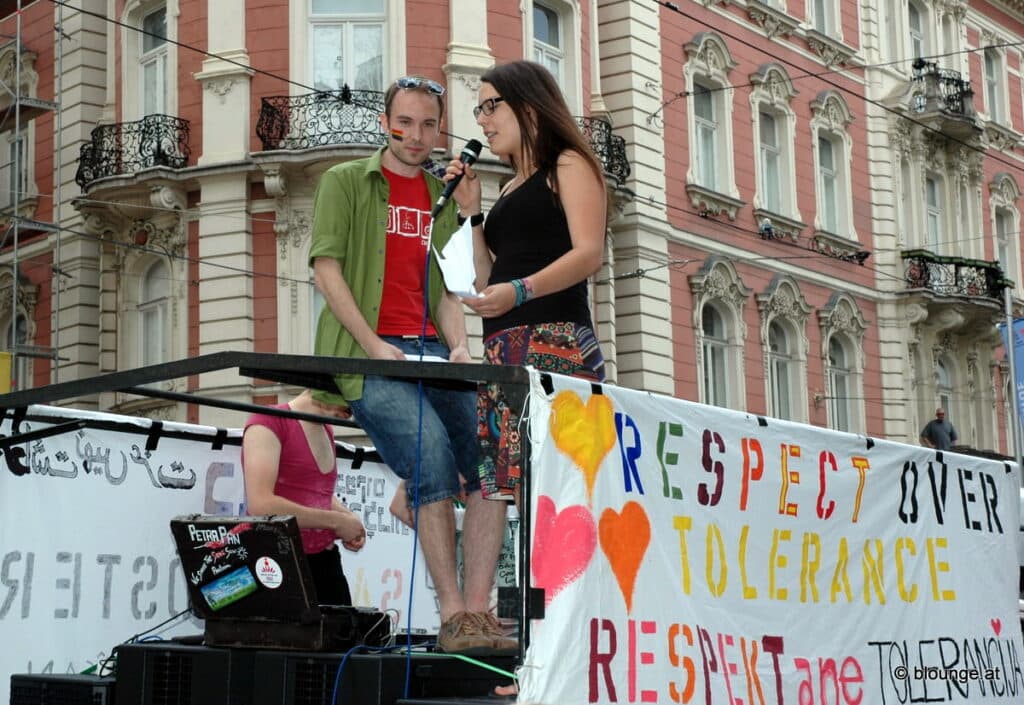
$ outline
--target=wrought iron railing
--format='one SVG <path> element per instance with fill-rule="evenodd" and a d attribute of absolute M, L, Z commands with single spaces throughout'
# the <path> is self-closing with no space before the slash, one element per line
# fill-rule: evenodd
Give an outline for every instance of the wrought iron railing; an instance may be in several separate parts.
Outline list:
<path fill-rule="evenodd" d="M 959 71 L 939 68 L 937 63 L 917 58 L 913 64 L 913 80 L 924 84 L 925 88 L 924 93 L 920 95 L 915 107 L 920 113 L 937 108 L 949 114 L 965 118 L 974 118 L 973 99 L 973 90 L 969 82 L 963 79 Z"/>
<path fill-rule="evenodd" d="M 314 93 L 298 96 L 275 96 L 263 98 L 256 131 L 264 150 L 290 149 L 297 150 L 340 144 L 359 144 L 376 146 L 384 144 L 384 137 L 378 119 L 384 108 L 384 94 L 378 91 L 364 90 L 351 90 L 345 88 L 339 91 Z"/>
<path fill-rule="evenodd" d="M 379 115 L 384 111 L 384 94 L 378 91 L 364 90 L 351 90 L 346 87 L 338 91 L 313 93 L 297 96 L 275 96 L 263 98 L 256 131 L 264 150 L 299 150 L 339 144 L 358 144 L 376 146 L 384 144 L 384 136 L 380 128 Z M 631 170 L 626 155 L 624 139 L 612 134 L 610 122 L 599 118 L 579 117 L 577 122 L 600 160 L 606 173 L 621 183 L 627 179 Z"/>
<path fill-rule="evenodd" d="M 912 250 L 902 252 L 905 269 L 905 277 L 908 289 L 925 289 L 941 295 L 1001 299 L 1003 290 L 1007 286 L 1011 286 L 1012 282 L 1004 278 L 1002 270 L 998 263 L 957 257 L 941 256 L 926 250 Z"/>
<path fill-rule="evenodd" d="M 83 188 L 98 179 L 110 176 L 130 174 L 149 167 L 162 166 L 178 169 L 185 167 L 190 157 L 189 138 L 189 121 L 173 116 L 156 114 L 147 116 L 137 121 L 97 126 L 91 131 L 91 141 L 81 146 L 75 181 Z"/>
<path fill-rule="evenodd" d="M 605 173 L 611 176 L 620 184 L 626 180 L 631 172 L 631 168 L 626 156 L 625 145 L 625 140 L 621 137 L 612 134 L 612 126 L 607 120 L 593 117 L 577 117 L 576 119 L 582 131 L 601 162 Z"/>

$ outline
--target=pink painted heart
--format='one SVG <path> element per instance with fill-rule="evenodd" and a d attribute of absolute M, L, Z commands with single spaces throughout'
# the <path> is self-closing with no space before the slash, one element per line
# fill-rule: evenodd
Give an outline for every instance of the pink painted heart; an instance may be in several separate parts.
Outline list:
<path fill-rule="evenodd" d="M 994 632 L 997 637 L 1001 634 L 1001 619 L 991 619 L 990 624 Z"/>
<path fill-rule="evenodd" d="M 531 556 L 531 570 L 534 586 L 545 589 L 545 604 L 549 605 L 554 597 L 578 578 L 587 568 L 595 552 L 597 541 L 597 530 L 591 513 L 584 505 L 573 505 L 557 511 L 553 500 L 546 496 L 540 496 L 534 518 L 534 541 Z"/>

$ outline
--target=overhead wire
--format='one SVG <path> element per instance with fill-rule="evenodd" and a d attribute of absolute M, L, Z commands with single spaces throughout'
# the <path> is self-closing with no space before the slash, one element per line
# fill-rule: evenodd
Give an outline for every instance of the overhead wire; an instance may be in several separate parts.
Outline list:
<path fill-rule="evenodd" d="M 55 4 L 105 21 L 120 27 L 165 40 L 179 47 L 247 69 L 297 87 L 312 91 L 316 89 L 303 83 L 200 48 L 196 46 L 169 38 L 141 27 L 137 27 L 97 12 L 74 6 L 64 0 L 50 0 Z M 108 244 L 179 258 L 196 264 L 201 260 L 185 255 L 174 255 L 168 252 L 157 251 L 132 243 L 105 238 L 82 231 L 64 228 L 68 232 L 86 237 L 90 237 Z M 749 228 L 709 218 L 704 214 L 671 204 L 660 202 L 652 198 L 638 195 L 638 197 L 652 204 L 675 210 L 683 214 L 701 218 L 744 233 L 752 233 Z M 253 276 L 270 277 L 280 281 L 312 285 L 312 281 L 297 279 L 283 275 L 266 273 L 225 264 L 202 261 L 206 265 Z M 830 80 L 825 79 L 827 83 L 845 92 L 903 117 L 908 117 L 900 112 L 869 99 L 847 87 Z M 684 12 L 672 3 L 661 0 L 654 0 L 657 4 L 685 17 L 710 27 L 711 25 L 688 13 Z M 167 211 L 197 216 L 201 215 L 198 209 L 176 209 L 167 207 L 142 205 L 136 207 L 157 211 Z M 840 73 L 841 69 L 829 69 L 816 72 L 805 72 L 789 79 L 794 80 L 806 78 L 823 78 L 830 74 Z M 768 53 L 764 48 L 715 27 L 719 33 L 763 53 Z M 236 215 L 226 215 L 251 222 L 278 223 L 277 219 L 255 218 L 246 212 Z M 900 59 L 861 66 L 861 68 L 883 67 L 896 64 L 905 63 L 909 59 Z M 895 280 L 905 280 L 886 271 L 860 264 L 878 275 Z M 958 54 L 975 52 L 982 49 L 978 48 L 933 55 L 927 58 L 939 58 Z M 756 257 L 746 261 L 782 261 L 796 258 L 790 257 Z M 108 204 L 113 202 L 80 197 L 79 202 Z M 815 253 L 814 257 L 820 257 L 828 259 L 838 259 L 807 247 L 807 251 Z M 1024 45 L 1024 41 L 990 45 L 997 47 L 1007 47 Z M 945 135 L 939 131 L 916 120 L 909 118 L 926 129 Z M 791 61 L 776 57 L 791 67 L 801 68 Z M 790 246 L 798 246 L 783 239 L 774 240 Z M 742 85 L 719 87 L 713 90 L 742 87 Z M 1024 169 L 1024 167 L 1004 162 L 1008 166 Z M 982 150 L 971 147 L 977 152 L 988 154 Z M 629 275 L 620 275 L 611 279 L 621 278 Z M 662 108 L 669 104 L 663 103 Z M 961 142 L 968 147 L 972 146 Z"/>
<path fill-rule="evenodd" d="M 815 73 L 814 77 L 842 92 L 908 121 L 927 131 L 937 135 L 950 142 L 955 143 L 1015 170 L 1024 172 L 1024 163 L 1011 163 L 997 153 L 987 151 L 929 125 L 910 114 L 884 104 L 881 100 L 871 98 L 829 78 L 825 72 Z M 680 9 L 676 4 L 662 0 L 651 0 L 656 4 L 693 21 L 760 53 L 765 54 L 788 66 L 802 70 L 798 64 L 778 54 L 773 54 L 765 47 L 740 37 Z"/>
<path fill-rule="evenodd" d="M 1024 40 L 1012 42 L 1005 42 L 973 48 L 915 57 L 896 59 L 873 63 L 857 64 L 857 68 L 861 70 L 883 68 L 911 63 L 918 60 L 934 62 L 936 60 L 966 54 L 972 54 L 989 49 L 1024 47 Z M 699 90 L 690 91 L 686 90 L 675 92 L 669 100 L 664 102 L 651 117 L 679 99 L 689 97 L 696 94 L 712 93 L 742 88 L 752 88 L 762 84 L 753 81 L 745 83 L 729 83 L 713 86 L 701 86 Z M 815 78 L 835 74 L 846 75 L 849 69 L 839 68 L 820 71 L 806 71 L 802 73 L 787 77 L 790 81 L 794 81 L 806 78 Z M 772 79 L 763 83 L 774 84 L 776 80 Z"/>

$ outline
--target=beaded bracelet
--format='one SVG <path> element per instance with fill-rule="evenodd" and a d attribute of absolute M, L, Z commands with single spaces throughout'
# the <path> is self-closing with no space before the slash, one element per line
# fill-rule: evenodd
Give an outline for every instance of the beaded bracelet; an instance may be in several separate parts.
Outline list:
<path fill-rule="evenodd" d="M 532 285 L 528 278 L 521 278 L 510 281 L 515 291 L 515 299 L 514 306 L 518 307 L 533 297 L 533 290 Z"/>
<path fill-rule="evenodd" d="M 510 282 L 514 288 L 515 296 L 514 307 L 518 307 L 524 303 L 526 299 L 526 291 L 522 279 L 515 279 Z"/>

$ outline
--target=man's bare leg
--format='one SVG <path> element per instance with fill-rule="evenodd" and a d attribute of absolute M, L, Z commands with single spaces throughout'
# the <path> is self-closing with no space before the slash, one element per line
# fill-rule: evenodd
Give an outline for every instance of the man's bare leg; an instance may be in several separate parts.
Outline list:
<path fill-rule="evenodd" d="M 414 523 L 413 508 L 409 505 L 405 480 L 400 480 L 394 496 L 390 504 L 389 509 L 390 513 L 409 528 L 413 528 Z"/>
<path fill-rule="evenodd" d="M 491 610 L 491 597 L 498 560 L 504 539 L 507 507 L 507 502 L 484 499 L 480 491 L 475 491 L 467 496 L 463 527 L 463 541 L 465 577 L 464 584 L 464 597 L 466 608 L 472 612 L 485 613 Z"/>
<path fill-rule="evenodd" d="M 456 570 L 455 547 L 455 525 L 453 501 L 449 498 L 441 501 L 420 505 L 418 515 L 418 531 L 419 541 L 439 601 L 441 622 L 445 622 L 455 614 L 466 610 L 466 605 L 459 588 Z"/>

